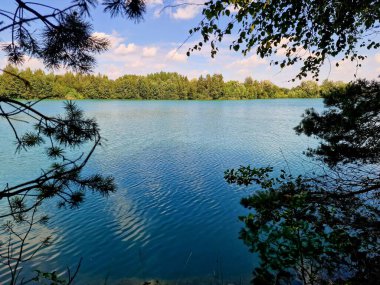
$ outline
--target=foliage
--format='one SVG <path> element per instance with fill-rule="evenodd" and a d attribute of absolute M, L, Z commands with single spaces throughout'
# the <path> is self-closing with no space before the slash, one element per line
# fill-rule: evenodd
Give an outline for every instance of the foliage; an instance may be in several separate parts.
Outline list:
<path fill-rule="evenodd" d="M 27 151 L 32 148 L 37 148 L 42 151 L 46 157 L 53 161 L 49 169 L 42 169 L 39 176 L 31 180 L 18 183 L 10 180 L 5 188 L 0 190 L 0 200 L 7 202 L 8 208 L 4 202 L 0 215 L 8 241 L 0 246 L 0 260 L 7 264 L 11 275 L 10 284 L 17 284 L 24 263 L 28 261 L 41 249 L 49 244 L 50 237 L 43 238 L 33 252 L 23 249 L 29 240 L 38 238 L 38 224 L 47 222 L 47 217 L 43 215 L 36 215 L 38 209 L 45 200 L 54 199 L 60 207 L 64 206 L 77 207 L 83 202 L 86 190 L 97 192 L 103 195 L 107 195 L 115 190 L 115 185 L 112 177 L 104 177 L 98 174 L 84 176 L 81 171 L 87 163 L 95 149 L 101 142 L 98 125 L 93 119 L 85 118 L 83 112 L 72 102 L 65 103 L 65 114 L 61 116 L 48 116 L 39 112 L 34 105 L 38 102 L 22 102 L 6 97 L 0 97 L 0 116 L 4 118 L 12 130 L 16 139 L 16 152 Z M 31 124 L 34 126 L 21 134 L 19 130 L 22 124 Z M 85 144 L 88 148 L 88 152 L 75 154 L 77 149 Z M 75 150 L 71 154 L 70 150 Z"/>
<path fill-rule="evenodd" d="M 344 89 L 332 89 L 328 95 L 324 98 L 325 106 L 330 108 L 321 114 L 312 109 L 306 110 L 304 117 L 300 124 L 296 128 L 297 134 L 305 134 L 308 136 L 315 136 L 323 140 L 323 141 L 317 149 L 310 149 L 307 155 L 320 157 L 327 163 L 331 165 L 335 165 L 339 163 L 354 163 L 358 164 L 369 163 L 378 163 L 380 159 L 380 86 L 379 82 L 370 82 L 362 80 L 358 81 L 354 84 L 350 84 Z"/>
<path fill-rule="evenodd" d="M 253 284 L 278 284 L 279 280 L 286 283 L 292 282 L 298 279 L 302 284 L 377 284 L 380 273 L 380 237 L 379 203 L 380 177 L 378 172 L 379 160 L 376 136 L 378 135 L 380 105 L 379 104 L 379 82 L 357 81 L 347 86 L 345 90 L 338 89 L 325 99 L 325 104 L 328 109 L 321 115 L 313 111 L 307 110 L 301 123 L 296 129 L 299 134 L 313 135 L 323 140 L 317 150 L 309 150 L 308 154 L 327 162 L 330 168 L 325 174 L 294 177 L 282 170 L 278 177 L 272 175 L 272 167 L 262 168 L 243 167 L 225 171 L 225 178 L 228 183 L 247 186 L 256 185 L 257 189 L 249 196 L 241 200 L 241 204 L 251 212 L 247 215 L 239 218 L 245 224 L 239 236 L 248 246 L 251 251 L 258 253 L 261 261 L 260 266 L 255 269 Z M 346 147 L 350 147 L 354 151 L 346 151 Z"/>
<path fill-rule="evenodd" d="M 224 81 L 222 75 L 218 74 L 201 76 L 197 79 L 190 80 L 185 76 L 175 73 L 160 72 L 145 76 L 125 75 L 114 80 L 102 75 L 93 75 L 75 74 L 68 72 L 62 75 L 56 75 L 39 70 L 33 71 L 29 69 L 21 70 L 8 65 L 0 76 L 0 95 L 21 99 L 37 99 L 46 97 L 72 99 L 120 99 L 165 100 L 169 99 L 180 100 L 213 100 L 246 99 L 289 98 L 315 98 L 320 97 L 322 93 L 327 93 L 337 89 L 344 88 L 345 83 L 326 81 L 321 85 L 311 81 L 302 82 L 299 86 L 289 89 L 279 87 L 267 80 L 261 81 L 254 80 L 250 77 L 246 78 L 243 84 L 237 81 Z M 30 86 L 26 87 L 24 83 L 8 73 L 16 74 L 29 82 Z"/>
<path fill-rule="evenodd" d="M 31 279 L 30 281 L 35 282 L 38 284 L 55 285 L 68 285 L 73 284 L 74 281 L 79 271 L 81 265 L 82 259 L 81 259 L 74 271 L 75 272 L 71 272 L 70 268 L 67 268 L 67 279 L 64 278 L 59 276 L 59 275 L 56 271 L 50 272 L 43 272 L 39 270 L 35 270 L 36 276 Z"/>
<path fill-rule="evenodd" d="M 104 6 L 104 12 L 108 13 L 112 16 L 123 16 L 137 21 L 142 19 L 142 16 L 145 11 L 145 2 L 141 0 L 133 0 L 129 1 L 117 0 L 105 0 L 101 1 L 89 0 L 73 0 L 70 5 L 62 9 L 45 4 L 33 2 L 27 2 L 20 0 L 14 0 L 16 6 L 14 11 L 8 11 L 0 8 L 0 32 L 7 32 L 11 35 L 9 43 L 5 43 L 2 48 L 7 55 L 10 62 L 16 64 L 22 64 L 27 56 L 38 58 L 42 60 L 46 67 L 55 68 L 62 67 L 81 72 L 87 72 L 91 71 L 95 63 L 94 54 L 102 52 L 106 50 L 109 44 L 106 39 L 97 37 L 92 34 L 92 26 L 85 18 L 90 16 L 90 10 L 100 4 Z"/>
<path fill-rule="evenodd" d="M 44 155 L 53 162 L 49 169 L 42 169 L 39 176 L 28 181 L 21 182 L 9 181 L 4 188 L 0 190 L 0 200 L 2 204 L 0 216 L 7 239 L 6 243 L 0 244 L 0 260 L 9 269 L 11 285 L 19 283 L 24 284 L 34 281 L 41 282 L 46 279 L 53 284 L 62 284 L 56 273 L 38 273 L 37 280 L 26 280 L 20 275 L 25 263 L 35 255 L 37 251 L 48 244 L 49 237 L 41 240 L 35 251 L 26 250 L 25 246 L 31 240 L 35 240 L 38 236 L 35 229 L 40 222 L 46 222 L 46 217 L 36 214 L 42 203 L 48 199 L 55 199 L 59 206 L 77 207 L 82 203 L 86 190 L 94 191 L 106 196 L 116 188 L 112 177 L 104 177 L 98 174 L 83 176 L 82 170 L 89 160 L 95 149 L 102 141 L 97 124 L 94 119 L 86 118 L 81 110 L 71 102 L 65 103 L 65 115 L 51 116 L 40 112 L 35 106 L 38 102 L 23 102 L 16 100 L 22 98 L 26 94 L 33 94 L 33 98 L 43 99 L 58 94 L 69 94 L 76 91 L 52 83 L 56 78 L 52 75 L 46 75 L 41 71 L 26 71 L 25 78 L 19 75 L 17 68 L 7 66 L 3 71 L 0 96 L 0 118 L 4 120 L 13 133 L 17 144 L 16 151 L 26 151 L 32 148 L 42 151 L 45 146 Z M 42 3 L 13 0 L 14 10 L 10 11 L 0 8 L 0 32 L 6 41 L 0 48 L 7 54 L 9 63 L 21 65 L 28 56 L 40 59 L 47 68 L 67 68 L 80 73 L 91 71 L 95 63 L 94 55 L 106 50 L 109 44 L 107 40 L 93 35 L 91 23 L 85 19 L 90 16 L 90 9 L 100 4 L 104 5 L 104 11 L 114 16 L 120 15 L 132 19 L 140 20 L 144 12 L 145 2 L 141 0 L 124 1 L 120 0 L 105 1 L 85 0 L 73 0 L 64 8 L 55 7 Z M 22 124 L 32 127 L 22 134 L 20 130 Z M 85 146 L 88 151 L 78 155 L 78 150 Z M 65 284 L 70 284 L 77 273 L 70 277 Z"/>
<path fill-rule="evenodd" d="M 42 171 L 39 177 L 29 181 L 14 185 L 10 182 L 0 193 L 0 199 L 8 199 L 10 211 L 0 216 L 1 217 L 20 215 L 21 220 L 24 213 L 41 204 L 43 200 L 55 197 L 60 197 L 59 206 L 68 205 L 72 207 L 78 206 L 83 200 L 84 190 L 89 189 L 105 195 L 115 190 L 112 177 L 104 177 L 97 175 L 86 177 L 81 176 L 82 169 L 101 140 L 97 123 L 92 119 L 84 118 L 83 113 L 76 105 L 71 102 L 65 103 L 65 116 L 49 117 L 33 108 L 34 103 L 26 103 L 6 98 L 0 98 L 0 114 L 5 117 L 13 131 L 17 142 L 16 151 L 26 151 L 31 148 L 46 146 L 45 155 L 53 161 L 51 167 Z M 34 130 L 27 131 L 21 135 L 18 131 L 16 126 L 12 120 L 18 113 L 23 113 L 29 117 L 29 122 L 34 122 Z M 93 144 L 87 154 L 81 154 L 74 158 L 65 153 L 65 148 L 76 148 L 89 142 Z M 7 109 L 2 105 L 7 105 Z"/>
<path fill-rule="evenodd" d="M 358 52 L 359 48 L 376 49 L 380 48 L 380 42 L 374 37 L 379 31 L 380 2 L 373 0 L 351 0 L 335 1 L 331 0 L 323 1 L 314 0 L 308 1 L 276 0 L 272 1 L 264 0 L 251 1 L 239 0 L 211 0 L 206 2 L 202 13 L 204 17 L 198 26 L 190 30 L 190 34 L 198 32 L 202 35 L 202 41 L 189 50 L 188 54 L 195 50 L 199 50 L 203 47 L 203 43 L 210 43 L 212 57 L 218 52 L 218 44 L 229 35 L 234 35 L 234 39 L 229 48 L 237 51 L 241 50 L 244 55 L 253 50 L 261 57 L 269 57 L 273 55 L 283 54 L 286 56 L 272 62 L 282 68 L 302 62 L 301 69 L 296 77 L 300 79 L 310 73 L 318 79 L 319 70 L 323 63 L 330 57 L 340 57 L 344 60 L 358 61 L 366 58 Z"/>
<path fill-rule="evenodd" d="M 350 202 L 346 203 L 341 200 L 336 200 L 336 196 L 329 196 L 328 192 L 311 181 L 300 176 L 294 177 L 282 171 L 280 178 L 270 178 L 271 168 L 252 169 L 248 166 L 226 172 L 225 178 L 227 182 L 247 185 L 256 184 L 261 188 L 251 195 L 242 199 L 241 204 L 246 208 L 255 210 L 249 214 L 239 218 L 245 225 L 240 234 L 240 238 L 244 241 L 252 252 L 257 252 L 260 257 L 260 267 L 255 270 L 254 284 L 258 284 L 265 278 L 268 282 L 268 277 L 273 280 L 282 275 L 281 279 L 300 279 L 305 284 L 322 284 L 330 282 L 336 283 L 349 281 L 355 284 L 361 284 L 366 281 L 377 282 L 380 250 L 378 242 L 379 230 L 378 209 L 365 204 L 357 197 L 351 197 Z"/>

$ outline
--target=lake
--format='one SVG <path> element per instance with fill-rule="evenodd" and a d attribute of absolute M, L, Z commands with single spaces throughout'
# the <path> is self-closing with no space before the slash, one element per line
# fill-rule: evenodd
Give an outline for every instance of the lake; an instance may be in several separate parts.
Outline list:
<path fill-rule="evenodd" d="M 233 101 L 110 101 L 85 100 L 76 102 L 91 117 L 95 117 L 100 125 L 102 136 L 107 140 L 96 150 L 84 173 L 100 173 L 114 176 L 118 187 L 117 192 L 106 198 L 89 192 L 83 205 L 78 209 L 57 209 L 52 201 L 44 205 L 43 210 L 51 216 L 51 221 L 41 231 L 41 235 L 53 235 L 53 245 L 43 250 L 32 262 L 33 266 L 43 270 L 63 272 L 67 266 L 74 266 L 82 256 L 83 260 L 76 284 L 131 284 L 154 278 L 169 281 L 175 284 L 219 284 L 223 283 L 246 284 L 250 279 L 252 270 L 259 259 L 237 238 L 242 225 L 237 216 L 247 213 L 239 204 L 240 198 L 250 193 L 251 189 L 228 185 L 223 178 L 224 170 L 242 165 L 273 166 L 277 171 L 289 167 L 293 174 L 310 171 L 311 165 L 302 153 L 307 148 L 316 144 L 314 139 L 295 135 L 293 129 L 301 119 L 301 115 L 306 108 L 323 109 L 322 99 L 278 99 L 274 100 Z M 39 174 L 40 168 L 49 164 L 36 149 L 27 153 L 14 154 L 14 137 L 4 121 L 0 121 L 0 183 L 23 181 Z M 45 101 L 38 104 L 38 109 L 49 114 L 62 113 L 62 101 Z M 0 269 L 0 281 L 6 282 L 7 268 L 3 265 Z M 33 241 L 26 246 L 29 251 L 36 246 Z"/>

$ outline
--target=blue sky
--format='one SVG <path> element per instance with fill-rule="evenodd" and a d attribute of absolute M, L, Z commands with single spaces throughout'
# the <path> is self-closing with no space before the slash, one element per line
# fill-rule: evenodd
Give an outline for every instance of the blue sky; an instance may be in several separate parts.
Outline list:
<path fill-rule="evenodd" d="M 97 56 L 98 64 L 95 71 L 107 75 L 113 79 L 124 74 L 144 74 L 162 71 L 175 71 L 193 78 L 198 77 L 202 74 L 222 73 L 225 79 L 242 81 L 248 76 L 258 80 L 270 80 L 281 86 L 291 86 L 300 82 L 289 82 L 299 70 L 296 66 L 281 70 L 277 67 L 270 66 L 270 59 L 261 59 L 253 52 L 245 57 L 239 53 L 229 50 L 229 38 L 221 45 L 219 54 L 212 60 L 208 48 L 204 48 L 201 52 L 194 52 L 190 57 L 185 56 L 188 48 L 200 40 L 198 34 L 192 37 L 179 49 L 181 45 L 188 37 L 188 31 L 199 23 L 200 19 L 201 6 L 182 6 L 174 8 L 163 9 L 164 5 L 182 3 L 186 0 L 173 0 L 169 1 L 157 0 L 147 0 L 147 12 L 143 21 L 139 23 L 120 18 L 112 18 L 107 14 L 103 14 L 101 7 L 92 12 L 92 21 L 95 35 L 108 38 L 111 43 L 110 49 L 105 53 Z M 347 62 L 340 63 L 340 68 L 334 67 L 338 59 L 331 58 L 329 63 L 322 68 L 320 79 L 351 81 L 355 76 L 371 79 L 377 78 L 380 73 L 380 50 L 376 51 L 363 51 L 369 57 L 363 64 L 362 68 L 357 71 L 355 63 Z M 25 65 L 32 68 L 43 68 L 42 64 L 37 59 L 30 59 Z M 12 0 L 1 0 L 2 9 L 12 10 L 11 6 Z M 63 6 L 70 1 L 37 1 L 41 3 L 61 5 Z M 4 56 L 0 54 L 0 63 L 2 67 L 6 62 Z M 7 41 L 7 35 L 0 35 L 0 40 Z M 192 2 L 201 4 L 203 0 L 192 0 Z"/>

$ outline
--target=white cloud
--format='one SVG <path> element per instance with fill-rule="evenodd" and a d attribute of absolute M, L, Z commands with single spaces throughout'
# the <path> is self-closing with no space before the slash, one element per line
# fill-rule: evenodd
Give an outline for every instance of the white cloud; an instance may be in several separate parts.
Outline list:
<path fill-rule="evenodd" d="M 8 62 L 6 57 L 5 56 L 1 58 L 0 61 L 0 68 L 4 68 L 7 64 Z"/>
<path fill-rule="evenodd" d="M 29 68 L 32 70 L 36 70 L 40 69 L 45 70 L 45 66 L 42 61 L 36 58 L 32 58 L 31 57 L 27 58 L 26 58 L 25 62 L 22 65 L 16 66 L 20 69 L 25 69 Z M 4 68 L 7 64 L 9 64 L 8 60 L 5 56 L 1 58 L 0 59 L 0 68 Z M 57 72 L 57 70 L 53 71 L 56 72 Z"/>
<path fill-rule="evenodd" d="M 159 64 L 155 64 L 154 67 L 156 70 L 162 70 L 168 65 L 161 63 L 157 63 Z"/>
<path fill-rule="evenodd" d="M 119 67 L 115 65 L 111 65 L 107 64 L 103 69 L 102 67 L 102 72 L 100 73 L 107 75 L 109 78 L 114 79 L 115 79 L 123 75 L 123 70 Z"/>
<path fill-rule="evenodd" d="M 378 63 L 380 63 L 380 53 L 379 53 L 375 55 L 375 61 Z"/>
<path fill-rule="evenodd" d="M 65 68 L 60 68 L 52 70 L 48 70 L 45 66 L 42 60 L 35 58 L 29 57 L 31 58 L 26 59 L 24 63 L 21 66 L 17 66 L 21 69 L 24 69 L 29 68 L 32 70 L 39 70 L 39 69 L 43 70 L 52 71 L 56 74 L 64 74 L 67 70 L 63 69 Z"/>
<path fill-rule="evenodd" d="M 326 63 L 323 68 L 321 74 L 321 80 L 325 79 L 334 80 L 341 80 L 346 82 L 360 78 L 365 78 L 371 80 L 377 78 L 378 74 L 376 71 L 376 68 L 379 64 L 376 62 L 377 58 L 375 57 L 374 61 L 369 58 L 361 62 L 362 67 L 358 67 L 356 61 L 353 62 L 349 60 L 340 61 L 338 60 L 332 60 L 331 63 Z M 340 66 L 335 66 L 337 62 Z"/>
<path fill-rule="evenodd" d="M 132 62 L 125 64 L 125 67 L 128 68 L 139 68 L 145 65 L 143 63 L 141 60 L 133 60 Z"/>
<path fill-rule="evenodd" d="M 145 57 L 153 57 L 157 54 L 157 50 L 159 50 L 155 47 L 145 47 L 144 46 L 142 55 Z"/>
<path fill-rule="evenodd" d="M 197 16 L 201 9 L 201 7 L 192 5 L 193 6 L 188 6 L 180 8 L 177 9 L 172 15 L 173 18 L 176 19 L 181 20 L 185 20 L 192 19 Z"/>
<path fill-rule="evenodd" d="M 124 38 L 120 37 L 118 33 L 114 31 L 112 34 L 108 34 L 101 32 L 94 32 L 92 35 L 92 36 L 100 38 L 104 38 L 108 40 L 110 43 L 110 48 L 113 48 L 117 46 L 125 40 Z"/>
<path fill-rule="evenodd" d="M 22 68 L 31 68 L 32 70 L 43 69 L 44 69 L 44 65 L 42 61 L 36 58 L 28 58 L 30 59 L 26 60 L 22 66 Z"/>
<path fill-rule="evenodd" d="M 245 69 L 250 67 L 259 66 L 257 65 L 267 64 L 267 62 L 266 60 L 261 58 L 256 55 L 253 55 L 246 58 L 242 58 L 244 59 L 234 61 L 226 66 L 228 68 L 236 68 Z"/>
<path fill-rule="evenodd" d="M 207 70 L 206 69 L 202 70 L 194 69 L 195 70 L 191 70 L 187 72 L 187 75 L 189 79 L 198 79 L 201 75 L 204 76 L 208 74 L 209 74 L 211 73 Z"/>
<path fill-rule="evenodd" d="M 234 14 L 238 13 L 241 8 L 238 4 L 234 4 L 233 6 L 232 4 L 227 7 L 227 8 L 230 12 Z"/>
<path fill-rule="evenodd" d="M 187 58 L 187 55 L 182 53 L 178 53 L 177 50 L 178 49 L 171 49 L 167 54 L 166 58 L 169 60 L 180 62 L 186 62 Z"/>
<path fill-rule="evenodd" d="M 155 9 L 153 13 L 153 17 L 155 18 L 159 18 L 160 17 L 162 13 L 162 9 L 161 8 L 159 9 Z"/>
<path fill-rule="evenodd" d="M 115 47 L 114 53 L 117 55 L 126 55 L 135 52 L 137 50 L 137 46 L 133 43 L 129 43 L 128 45 L 122 44 L 120 44 L 116 49 Z"/>
<path fill-rule="evenodd" d="M 147 0 L 145 1 L 147 5 L 155 6 L 158 5 L 163 5 L 163 0 Z"/>
<path fill-rule="evenodd" d="M 202 11 L 203 5 L 207 0 L 194 0 L 190 1 L 184 0 L 175 0 L 170 3 L 166 3 L 162 0 L 147 0 L 152 2 L 151 6 L 156 6 L 153 12 L 153 17 L 158 18 L 165 14 L 176 20 L 187 20 L 195 18 Z"/>

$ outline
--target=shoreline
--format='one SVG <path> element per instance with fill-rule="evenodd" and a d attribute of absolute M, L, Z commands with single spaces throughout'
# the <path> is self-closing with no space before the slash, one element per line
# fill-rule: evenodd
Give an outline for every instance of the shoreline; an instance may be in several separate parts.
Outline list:
<path fill-rule="evenodd" d="M 269 98 L 247 99 L 134 99 L 112 98 L 45 98 L 47 99 L 35 98 L 28 99 L 22 98 L 11 98 L 15 100 L 32 101 L 136 101 L 140 102 L 147 101 L 152 101 L 156 102 L 161 101 L 168 101 L 191 102 L 214 102 L 237 101 L 265 101 L 272 100 L 295 99 L 299 100 L 310 99 L 325 99 L 322 97 L 301 97 L 303 98 L 295 97 L 281 97 L 277 98 Z"/>

